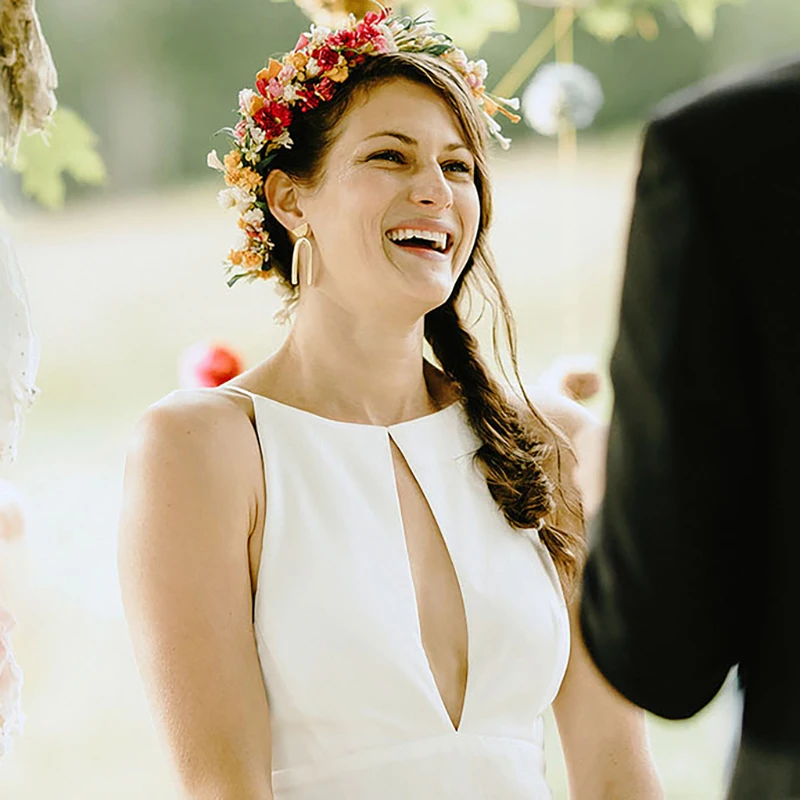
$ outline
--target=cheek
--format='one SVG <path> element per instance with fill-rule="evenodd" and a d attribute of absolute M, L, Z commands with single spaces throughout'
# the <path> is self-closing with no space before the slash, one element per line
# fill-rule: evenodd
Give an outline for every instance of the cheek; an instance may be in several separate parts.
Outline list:
<path fill-rule="evenodd" d="M 464 189 L 459 204 L 465 242 L 471 247 L 475 240 L 480 222 L 481 210 L 480 199 L 477 187 L 464 187 Z"/>

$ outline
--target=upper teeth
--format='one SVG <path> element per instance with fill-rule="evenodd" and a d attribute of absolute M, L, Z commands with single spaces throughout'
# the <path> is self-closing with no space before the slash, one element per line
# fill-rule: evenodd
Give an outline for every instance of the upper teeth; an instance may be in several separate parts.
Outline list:
<path fill-rule="evenodd" d="M 400 241 L 415 238 L 423 239 L 433 242 L 436 248 L 443 251 L 447 248 L 448 238 L 448 233 L 425 230 L 413 229 L 399 229 L 387 232 L 389 237 L 392 241 Z"/>

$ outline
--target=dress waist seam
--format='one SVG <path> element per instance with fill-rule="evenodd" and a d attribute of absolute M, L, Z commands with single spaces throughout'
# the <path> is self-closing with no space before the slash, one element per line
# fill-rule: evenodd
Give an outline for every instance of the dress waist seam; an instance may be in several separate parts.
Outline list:
<path fill-rule="evenodd" d="M 315 762 L 273 770 L 273 783 L 277 789 L 281 784 L 295 786 L 310 783 L 346 773 L 372 767 L 380 763 L 388 763 L 427 757 L 432 754 L 461 749 L 470 749 L 472 745 L 483 743 L 496 747 L 503 744 L 514 750 L 543 758 L 543 742 L 538 739 L 526 739 L 515 737 L 459 731 L 414 739 L 333 757 L 323 762 Z"/>

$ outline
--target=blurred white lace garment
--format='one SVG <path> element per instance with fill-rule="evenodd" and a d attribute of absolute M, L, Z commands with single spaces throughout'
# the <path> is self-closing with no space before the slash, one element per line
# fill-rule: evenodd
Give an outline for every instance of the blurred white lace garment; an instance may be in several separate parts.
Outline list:
<path fill-rule="evenodd" d="M 16 457 L 18 440 L 21 432 L 25 413 L 30 406 L 37 391 L 35 384 L 39 361 L 39 345 L 31 323 L 24 280 L 8 234 L 0 227 L 0 470 L 11 464 Z"/>
<path fill-rule="evenodd" d="M 10 636 L 15 624 L 13 618 L 6 609 L 0 605 L 0 758 L 9 748 L 11 737 L 21 733 L 24 721 L 24 715 L 21 710 L 21 691 L 23 680 L 22 672 L 13 655 L 10 648 Z"/>

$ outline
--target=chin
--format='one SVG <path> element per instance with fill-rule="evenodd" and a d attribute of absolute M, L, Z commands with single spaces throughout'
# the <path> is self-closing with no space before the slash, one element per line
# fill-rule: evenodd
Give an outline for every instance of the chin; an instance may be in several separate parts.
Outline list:
<path fill-rule="evenodd" d="M 452 293 L 454 286 L 454 282 L 450 273 L 439 280 L 427 282 L 427 286 L 419 288 L 419 291 L 415 293 L 415 297 L 419 302 L 422 309 L 422 313 L 425 314 L 441 306 L 446 303 Z"/>

